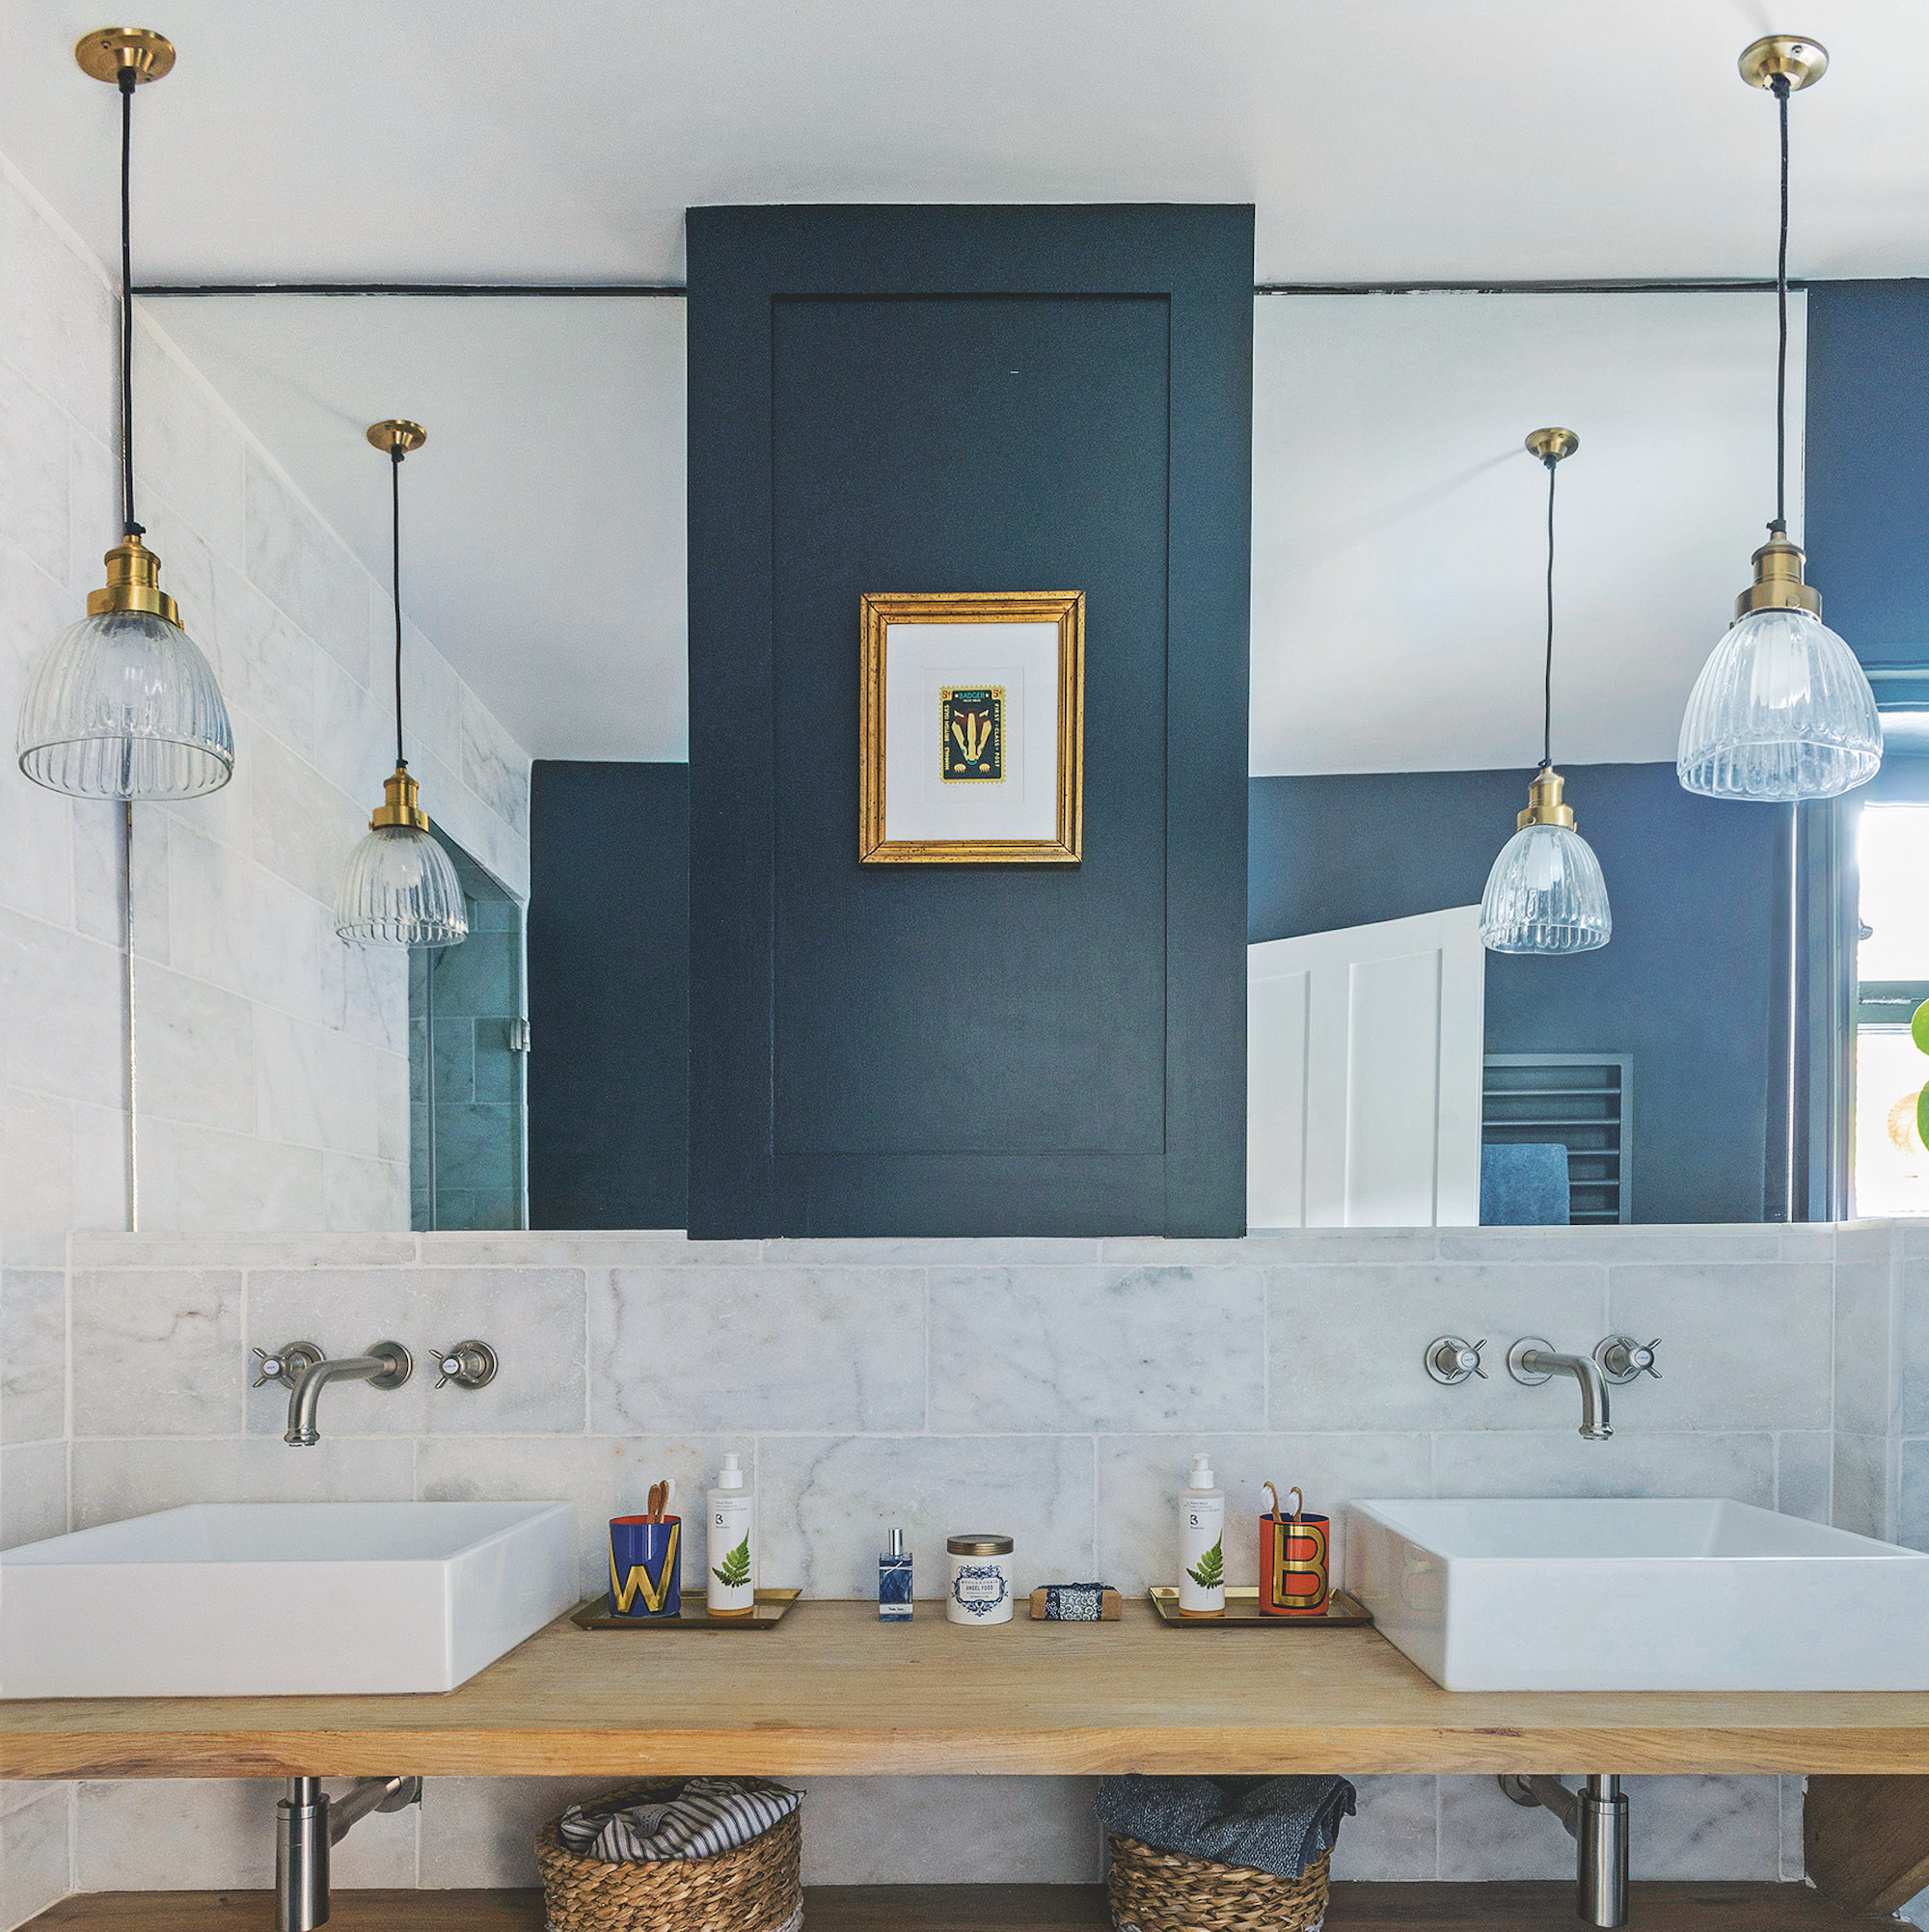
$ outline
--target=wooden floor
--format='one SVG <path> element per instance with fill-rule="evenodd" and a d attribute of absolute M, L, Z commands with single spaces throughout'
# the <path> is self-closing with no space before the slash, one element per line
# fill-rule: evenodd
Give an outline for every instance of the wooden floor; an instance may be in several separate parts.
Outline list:
<path fill-rule="evenodd" d="M 989 1886 L 811 1888 L 806 1891 L 805 1932 L 1103 1932 L 1110 1926 L 1101 1886 Z M 1427 1928 L 1481 1928 L 1481 1932 L 1570 1932 L 1576 1923 L 1570 1884 L 1342 1884 L 1334 1886 L 1327 1926 L 1352 1932 L 1427 1932 Z M 1709 1882 L 1635 1885 L 1629 1932 L 1849 1932 L 1900 1921 L 1845 1916 L 1803 1885 Z M 28 1922 L 37 1932 L 273 1932 L 274 1898 L 266 1891 L 77 1893 Z M 328 1932 L 541 1932 L 540 1893 L 521 1891 L 386 1891 L 337 1889 Z"/>

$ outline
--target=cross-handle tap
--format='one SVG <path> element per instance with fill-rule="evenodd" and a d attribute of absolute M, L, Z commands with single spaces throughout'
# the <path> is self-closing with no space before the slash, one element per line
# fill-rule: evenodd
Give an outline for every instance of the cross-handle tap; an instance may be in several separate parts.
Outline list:
<path fill-rule="evenodd" d="M 1641 1345 L 1628 1335 L 1617 1334 L 1605 1338 L 1596 1344 L 1592 1355 L 1605 1379 L 1617 1386 L 1632 1383 L 1644 1374 L 1658 1379 L 1662 1377 L 1655 1362 L 1655 1351 L 1659 1346 L 1659 1337 Z"/>
<path fill-rule="evenodd" d="M 334 1379 L 361 1379 L 377 1389 L 392 1390 L 405 1384 L 413 1371 L 413 1359 L 408 1349 L 396 1342 L 378 1342 L 364 1356 L 313 1362 L 303 1368 L 293 1380 L 285 1442 L 290 1446 L 315 1446 L 320 1440 L 316 1418 L 321 1388 Z"/>
<path fill-rule="evenodd" d="M 1424 1355 L 1424 1364 L 1429 1377 L 1446 1386 L 1456 1386 L 1475 1375 L 1485 1380 L 1485 1372 L 1481 1364 L 1481 1352 L 1486 1345 L 1485 1339 L 1470 1344 L 1457 1336 L 1443 1336 L 1430 1343 Z"/>
<path fill-rule="evenodd" d="M 451 1383 L 460 1388 L 472 1390 L 486 1386 L 497 1374 L 499 1364 L 497 1353 L 488 1344 L 471 1339 L 458 1342 L 447 1350 L 439 1351 L 436 1365 L 440 1378 L 434 1386 L 439 1389 Z"/>
<path fill-rule="evenodd" d="M 1524 1337 L 1509 1348 L 1506 1364 L 1513 1380 L 1525 1386 L 1538 1386 L 1558 1374 L 1571 1375 L 1581 1387 L 1582 1416 L 1579 1433 L 1586 1440 L 1602 1441 L 1612 1438 L 1607 1381 L 1593 1357 L 1558 1352 L 1543 1338 Z"/>
<path fill-rule="evenodd" d="M 273 1382 L 291 1389 L 303 1370 L 325 1359 L 325 1351 L 316 1345 L 307 1342 L 294 1342 L 281 1347 L 271 1353 L 258 1347 L 252 1350 L 258 1361 L 258 1373 L 251 1386 L 258 1389 Z"/>

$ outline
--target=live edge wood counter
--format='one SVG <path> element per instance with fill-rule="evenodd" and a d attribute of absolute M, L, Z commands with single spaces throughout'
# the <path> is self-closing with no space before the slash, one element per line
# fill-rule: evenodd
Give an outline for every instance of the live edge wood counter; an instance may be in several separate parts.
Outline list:
<path fill-rule="evenodd" d="M 1929 1773 L 1929 1693 L 1444 1693 L 1374 1632 L 1173 1632 L 1136 1602 L 1118 1623 L 957 1628 L 925 1604 L 910 1625 L 880 1625 L 872 1604 L 811 1601 L 768 1634 L 586 1633 L 560 1619 L 452 1693 L 430 1696 L 0 1701 L 0 1776 L 11 1778 L 749 1774 L 1441 1773 Z"/>

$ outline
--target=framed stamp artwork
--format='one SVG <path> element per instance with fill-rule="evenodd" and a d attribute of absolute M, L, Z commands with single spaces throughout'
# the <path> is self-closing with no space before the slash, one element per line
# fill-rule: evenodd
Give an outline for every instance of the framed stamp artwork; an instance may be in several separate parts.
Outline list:
<path fill-rule="evenodd" d="M 861 598 L 860 817 L 860 863 L 1079 863 L 1082 847 L 1082 721 L 1084 601 L 1082 592 L 879 593 Z"/>

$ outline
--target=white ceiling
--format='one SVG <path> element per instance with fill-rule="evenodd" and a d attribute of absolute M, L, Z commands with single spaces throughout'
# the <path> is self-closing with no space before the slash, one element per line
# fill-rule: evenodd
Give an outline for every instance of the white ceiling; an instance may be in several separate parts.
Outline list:
<path fill-rule="evenodd" d="M 1787 21 L 1756 0 L 1629 0 L 1609 12 L 1529 0 L 571 0 L 544 11 L 494 0 L 340 0 L 302 16 L 235 0 L 170 0 L 152 18 L 179 46 L 177 71 L 138 100 L 138 279 L 680 279 L 682 208 L 727 202 L 1246 200 L 1257 203 L 1259 280 L 1432 280 L 1760 275 L 1773 265 L 1774 109 L 1733 74 L 1740 46 L 1777 24 L 1818 35 L 1834 54 L 1825 84 L 1795 102 L 1794 272 L 1833 276 L 1929 274 L 1929 119 L 1919 111 L 1929 13 L 1917 0 L 1809 0 Z M 360 427 L 397 411 L 428 422 L 432 445 L 410 466 L 411 610 L 536 755 L 678 757 L 684 749 L 680 304 L 281 301 L 153 304 L 158 316 L 373 568 L 387 566 L 381 485 Z M 1454 401 L 1424 373 L 1402 389 L 1414 433 L 1361 459 L 1357 437 L 1373 405 L 1353 330 L 1291 297 L 1261 302 L 1262 425 L 1281 423 L 1289 508 L 1440 496 L 1434 549 L 1353 542 L 1345 555 L 1399 558 L 1391 588 L 1457 613 L 1451 646 L 1434 616 L 1402 630 L 1371 584 L 1309 554 L 1304 583 L 1263 522 L 1257 535 L 1255 770 L 1372 769 L 1425 732 L 1448 764 L 1519 761 L 1518 658 L 1534 650 L 1532 463 L 1499 464 L 1553 394 L 1572 394 L 1586 449 L 1569 474 L 1572 545 L 1655 488 L 1653 461 L 1748 484 L 1746 505 L 1682 492 L 1719 556 L 1682 554 L 1681 612 L 1604 663 L 1654 673 L 1647 707 L 1590 693 L 1576 754 L 1653 756 L 1702 630 L 1717 630 L 1762 515 L 1752 455 L 1718 441 L 1724 411 L 1757 393 L 1759 304 L 1725 295 L 1667 341 L 1668 367 L 1625 341 L 1620 383 L 1530 382 L 1526 337 L 1486 370 L 1484 401 Z M 115 96 L 71 66 L 72 39 L 100 22 L 90 0 L 0 9 L 0 147 L 106 259 L 114 254 Z M 1266 344 L 1284 332 L 1292 356 L 1340 355 L 1358 400 L 1294 414 L 1266 390 Z M 1410 298 L 1375 298 L 1349 311 L 1419 334 L 1400 355 L 1433 354 Z M 1682 376 L 1719 366 L 1718 397 L 1676 381 L 1674 437 L 1643 394 Z M 1608 636 L 1576 572 L 1570 645 Z M 1620 297 L 1604 317 L 1643 311 L 1658 330 L 1674 298 Z M 1477 361 L 1490 325 L 1461 330 Z"/>

